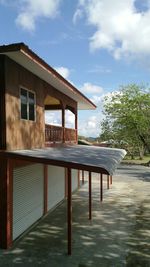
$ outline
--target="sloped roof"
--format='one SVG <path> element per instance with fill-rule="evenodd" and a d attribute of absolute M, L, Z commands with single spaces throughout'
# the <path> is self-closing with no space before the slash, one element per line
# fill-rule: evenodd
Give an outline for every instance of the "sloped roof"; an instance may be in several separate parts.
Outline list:
<path fill-rule="evenodd" d="M 92 146 L 78 145 L 66 146 L 52 147 L 42 149 L 24 150 L 8 151 L 0 152 L 0 156 L 8 158 L 20 159 L 40 163 L 53 165 L 67 167 L 65 168 L 70 168 L 84 170 L 106 174 L 113 175 L 118 165 L 122 159 L 126 155 L 126 151 L 122 149 L 106 148 Z"/>
<path fill-rule="evenodd" d="M 6 55 L 13 60 L 27 69 L 34 74 L 54 87 L 58 90 L 67 95 L 78 103 L 78 109 L 95 109 L 96 107 L 94 103 L 93 103 L 83 94 L 72 84 L 64 78 L 54 69 L 49 65 L 41 58 L 31 50 L 28 46 L 23 43 L 14 43 L 16 44 L 12 44 L 0 46 L 0 54 L 2 54 Z"/>

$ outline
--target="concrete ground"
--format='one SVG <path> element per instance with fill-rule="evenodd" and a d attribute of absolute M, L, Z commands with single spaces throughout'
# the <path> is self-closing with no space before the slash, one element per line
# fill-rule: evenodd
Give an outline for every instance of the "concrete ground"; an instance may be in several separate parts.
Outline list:
<path fill-rule="evenodd" d="M 117 171 L 113 178 L 113 184 L 108 191 L 106 187 L 106 177 L 104 176 L 105 180 L 104 187 L 104 201 L 100 204 L 99 197 L 99 179 L 97 174 L 93 174 L 93 182 L 92 186 L 93 190 L 93 201 L 92 205 L 93 211 L 93 217 L 92 222 L 88 220 L 88 184 L 86 181 L 84 186 L 77 193 L 73 195 L 73 229 L 72 256 L 67 256 L 67 242 L 66 238 L 67 234 L 66 215 L 66 203 L 64 202 L 35 226 L 23 237 L 17 241 L 13 247 L 9 251 L 0 250 L 0 266 L 27 266 L 74 267 L 150 267 L 150 175 L 150 168 L 142 166 L 133 166 L 121 165 Z"/>

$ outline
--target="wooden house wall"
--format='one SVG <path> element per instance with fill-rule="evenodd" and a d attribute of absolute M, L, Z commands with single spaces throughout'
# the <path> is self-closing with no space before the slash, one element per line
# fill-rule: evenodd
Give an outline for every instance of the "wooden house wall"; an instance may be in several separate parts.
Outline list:
<path fill-rule="evenodd" d="M 44 146 L 45 139 L 44 132 L 44 109 L 43 111 L 44 96 L 42 90 L 42 82 L 34 75 L 25 69 L 8 58 L 6 58 L 6 134 L 7 148 L 8 150 L 21 149 L 39 148 Z M 36 121 L 22 120 L 20 117 L 20 87 L 22 87 L 35 92 L 36 94 Z"/>
<path fill-rule="evenodd" d="M 6 56 L 5 69 L 5 75 L 6 93 L 5 97 L 6 109 L 6 149 L 10 150 L 21 149 L 40 148 L 45 147 L 45 131 L 44 100 L 48 94 L 49 95 L 60 99 L 64 106 L 69 106 L 73 108 L 73 109 L 77 109 L 77 103 L 66 95 L 63 94 L 32 73 L 27 70 Z M 31 91 L 35 92 L 36 96 L 36 121 L 21 120 L 20 115 L 20 88 L 22 87 Z"/>
<path fill-rule="evenodd" d="M 0 55 L 0 149 L 6 149 L 6 121 L 5 104 L 5 57 L 4 55 Z"/>

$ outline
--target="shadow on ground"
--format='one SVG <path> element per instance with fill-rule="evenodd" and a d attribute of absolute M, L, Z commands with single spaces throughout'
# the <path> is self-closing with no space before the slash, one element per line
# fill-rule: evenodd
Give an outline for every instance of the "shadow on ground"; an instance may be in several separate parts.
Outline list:
<path fill-rule="evenodd" d="M 150 181 L 150 172 L 148 168 L 137 169 L 136 167 L 121 166 L 117 172 L 113 179 L 113 187 L 109 190 L 106 189 L 106 180 L 104 183 L 104 200 L 102 204 L 99 200 L 99 178 L 97 174 L 93 174 L 93 181 L 92 185 L 93 191 L 93 202 L 92 206 L 93 212 L 93 217 L 92 221 L 88 221 L 88 183 L 86 182 L 79 192 L 73 195 L 73 229 L 72 256 L 67 256 L 67 238 L 66 211 L 66 202 L 64 202 L 35 226 L 31 231 L 22 238 L 16 242 L 13 248 L 7 251 L 0 251 L 0 266 L 38 266 L 61 267 L 127 267 L 150 267 L 150 225 L 149 220 L 150 216 L 149 211 L 150 204 L 149 195 L 148 181 Z"/>

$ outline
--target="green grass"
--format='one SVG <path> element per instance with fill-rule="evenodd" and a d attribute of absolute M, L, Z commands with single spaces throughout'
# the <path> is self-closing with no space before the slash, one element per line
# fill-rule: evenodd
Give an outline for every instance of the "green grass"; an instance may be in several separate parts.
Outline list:
<path fill-rule="evenodd" d="M 143 156 L 145 157 L 141 160 L 137 157 L 134 158 L 136 159 L 132 159 L 128 157 L 125 157 L 125 159 L 123 159 L 123 163 L 136 164 L 144 164 L 150 161 L 150 156 Z"/>

